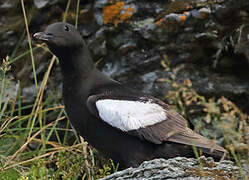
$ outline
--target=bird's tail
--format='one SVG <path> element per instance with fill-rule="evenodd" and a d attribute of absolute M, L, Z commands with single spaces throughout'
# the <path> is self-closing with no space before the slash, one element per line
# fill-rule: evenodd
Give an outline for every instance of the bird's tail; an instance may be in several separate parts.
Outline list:
<path fill-rule="evenodd" d="M 203 153 L 211 156 L 214 157 L 215 160 L 223 160 L 227 152 L 224 148 L 216 144 L 215 142 L 200 135 L 191 130 L 192 129 L 187 128 L 186 131 L 176 134 L 172 136 L 168 139 L 169 141 L 176 142 L 182 144 L 190 145 L 197 148 L 197 149 L 202 151 Z"/>

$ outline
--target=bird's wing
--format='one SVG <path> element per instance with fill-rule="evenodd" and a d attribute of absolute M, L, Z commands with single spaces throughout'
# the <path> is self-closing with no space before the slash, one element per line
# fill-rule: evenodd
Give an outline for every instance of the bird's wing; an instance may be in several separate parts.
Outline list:
<path fill-rule="evenodd" d="M 119 129 L 124 132 L 139 137 L 140 139 L 149 141 L 156 144 L 160 144 L 166 141 L 176 142 L 182 144 L 191 145 L 207 149 L 214 149 L 220 151 L 225 152 L 225 150 L 210 140 L 196 133 L 187 127 L 187 121 L 180 115 L 176 111 L 170 110 L 169 106 L 160 100 L 150 96 L 119 96 L 100 94 L 90 96 L 87 101 L 87 106 L 90 112 L 95 116 L 112 126 Z"/>

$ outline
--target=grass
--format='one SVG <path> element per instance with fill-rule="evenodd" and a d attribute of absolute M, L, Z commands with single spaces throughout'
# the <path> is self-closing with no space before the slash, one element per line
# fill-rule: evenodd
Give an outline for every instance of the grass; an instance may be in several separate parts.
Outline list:
<path fill-rule="evenodd" d="M 32 48 L 31 41 L 31 39 L 29 31 L 27 18 L 25 9 L 24 4 L 24 0 L 21 0 L 22 9 L 24 18 L 26 32 L 27 32 L 28 41 L 30 52 L 30 54 L 31 58 L 34 77 L 35 84 L 36 90 L 37 88 L 37 84 L 36 71 L 34 59 Z"/>
<path fill-rule="evenodd" d="M 98 176 L 116 171 L 116 169 L 108 169 L 105 167 L 114 167 L 112 162 L 105 161 L 103 167 L 104 171 L 100 171 L 102 167 L 96 158 L 97 152 L 88 146 L 84 140 L 76 135 L 69 127 L 69 122 L 64 111 L 64 106 L 53 104 L 59 101 L 52 96 L 44 95 L 45 90 L 51 71 L 56 59 L 55 55 L 52 58 L 48 68 L 39 87 L 36 76 L 35 61 L 33 51 L 42 48 L 47 51 L 47 48 L 42 45 L 33 48 L 31 44 L 31 39 L 28 27 L 28 22 L 26 15 L 24 1 L 22 0 L 22 7 L 27 36 L 29 43 L 29 49 L 18 56 L 10 58 L 8 56 L 3 62 L 1 70 L 2 75 L 1 80 L 0 105 L 1 112 L 0 117 L 0 167 L 0 179 L 57 179 L 61 178 L 66 179 L 76 179 L 79 177 L 85 177 L 81 179 L 94 179 Z M 11 67 L 11 64 L 22 59 L 30 53 L 33 68 L 35 84 L 37 91 L 37 96 L 33 105 L 23 105 L 20 87 L 20 84 L 16 98 L 12 99 L 6 94 L 8 80 L 6 76 Z M 69 10 L 71 1 L 69 0 L 65 11 L 63 21 L 65 21 Z M 58 127 L 59 121 L 66 121 L 66 125 L 62 128 Z M 73 136 L 74 142 L 68 143 L 69 136 Z M 79 5 L 80 1 L 78 0 L 76 13 L 79 14 Z M 77 27 L 78 21 L 78 15 L 76 15 L 75 27 Z M 27 114 L 26 110 L 30 111 Z M 54 120 L 48 123 L 52 119 Z M 35 147 L 32 149 L 32 145 Z"/>
<path fill-rule="evenodd" d="M 32 47 L 27 18 L 24 1 L 22 0 L 22 7 L 24 19 L 29 45 L 29 49 L 15 57 L 17 47 L 13 52 L 13 56 L 5 58 L 1 67 L 0 112 L 0 179 L 17 179 L 21 180 L 32 179 L 76 179 L 80 178 L 85 179 L 94 179 L 106 176 L 118 170 L 118 165 L 114 164 L 111 160 L 106 160 L 94 149 L 90 146 L 69 127 L 69 122 L 64 111 L 64 107 L 60 102 L 60 97 L 56 97 L 53 93 L 45 94 L 45 88 L 48 84 L 52 68 L 56 61 L 56 56 L 52 57 L 47 70 L 41 82 L 37 82 L 34 53 L 41 48 L 48 52 L 48 49 L 41 44 L 35 47 Z M 226 148 L 230 151 L 238 166 L 241 167 L 241 159 L 248 160 L 238 148 L 238 143 L 244 143 L 247 136 L 243 136 L 244 128 L 249 126 L 246 122 L 247 115 L 241 112 L 235 104 L 223 97 L 217 98 L 206 98 L 196 93 L 187 80 L 183 83 L 176 83 L 175 80 L 176 73 L 166 81 L 171 83 L 174 88 L 166 96 L 170 103 L 184 116 L 189 119 L 193 119 L 198 122 L 206 121 L 207 126 L 218 126 L 222 125 L 223 134 Z M 18 88 L 16 97 L 12 97 L 8 96 L 7 91 L 9 82 L 8 75 L 12 64 L 25 58 L 29 54 L 31 58 L 37 96 L 33 104 L 27 105 L 23 102 L 20 83 L 18 81 Z M 193 105 L 203 107 L 203 114 L 197 115 L 188 108 Z M 78 0 L 76 8 L 75 23 L 76 29 L 78 24 L 78 17 L 80 0 Z M 65 23 L 71 2 L 72 1 L 68 0 L 63 19 Z M 169 70 L 169 67 L 162 61 L 165 70 Z M 239 128 L 235 128 L 235 121 L 239 122 Z M 231 119 L 227 124 L 225 119 Z M 196 127 L 200 127 L 196 122 Z M 197 156 L 200 156 L 196 150 Z"/>

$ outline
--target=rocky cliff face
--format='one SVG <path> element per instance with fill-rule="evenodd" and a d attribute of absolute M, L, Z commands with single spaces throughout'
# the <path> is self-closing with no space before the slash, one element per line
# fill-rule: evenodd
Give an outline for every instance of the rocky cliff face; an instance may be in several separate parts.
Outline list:
<path fill-rule="evenodd" d="M 148 1 L 138 0 L 120 1 L 97 0 L 89 2 L 81 2 L 78 28 L 88 45 L 93 55 L 94 60 L 99 62 L 98 66 L 106 73 L 123 82 L 134 79 L 128 82 L 147 92 L 161 96 L 165 94 L 170 87 L 166 84 L 156 82 L 158 78 L 170 76 L 161 66 L 160 61 L 165 60 L 173 70 L 181 68 L 175 80 L 181 82 L 187 78 L 191 79 L 194 88 L 200 93 L 206 96 L 218 96 L 225 95 L 238 103 L 242 108 L 248 112 L 249 88 L 248 78 L 249 56 L 248 48 L 249 44 L 249 28 L 248 24 L 249 14 L 249 2 L 245 0 L 221 0 L 213 2 L 206 0 L 176 0 Z M 27 42 L 20 12 L 20 2 L 3 0 L 0 4 L 0 13 L 3 14 L 0 19 L 1 28 L 0 33 L 0 60 L 8 54 L 11 61 L 27 47 Z M 36 0 L 28 2 L 26 7 L 31 18 L 30 25 L 31 33 L 42 29 L 49 24 L 56 21 L 61 21 L 61 16 L 67 3 L 56 1 Z M 31 67 L 28 60 L 15 62 L 14 74 L 21 82 L 24 87 L 30 86 L 32 82 Z M 48 65 L 46 60 L 48 56 L 36 52 L 37 76 L 42 77 Z M 75 15 L 69 11 L 68 21 L 74 23 Z"/>

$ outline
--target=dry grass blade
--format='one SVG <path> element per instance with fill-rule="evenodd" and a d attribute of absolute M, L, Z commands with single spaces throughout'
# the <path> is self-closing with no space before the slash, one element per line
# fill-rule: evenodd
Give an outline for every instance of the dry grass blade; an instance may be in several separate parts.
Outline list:
<path fill-rule="evenodd" d="M 53 151 L 39 156 L 35 157 L 34 158 L 23 161 L 16 163 L 13 164 L 9 166 L 5 167 L 4 166 L 4 170 L 8 170 L 7 169 L 15 167 L 20 165 L 24 165 L 25 164 L 33 161 L 39 159 L 49 156 L 55 153 L 59 152 L 59 150 L 55 150 L 57 151 Z"/>
<path fill-rule="evenodd" d="M 55 107 L 43 109 L 42 113 L 43 112 L 45 112 L 52 111 L 60 109 L 64 109 L 64 106 L 62 105 L 60 105 Z"/>
<path fill-rule="evenodd" d="M 18 116 L 14 116 L 16 117 L 11 118 L 8 120 L 7 120 L 1 125 L 0 130 L 0 135 L 2 132 L 8 125 L 10 123 L 14 120 L 18 118 Z"/>
<path fill-rule="evenodd" d="M 20 165 L 23 165 L 30 162 L 43 158 L 48 156 L 53 155 L 56 153 L 60 152 L 61 150 L 65 150 L 70 152 L 74 154 L 81 153 L 83 152 L 79 149 L 82 145 L 85 146 L 85 143 L 81 143 L 73 146 L 63 147 L 58 144 L 56 145 L 57 147 L 52 150 L 52 151 L 38 156 L 27 160 L 16 163 L 14 163 L 4 168 L 4 170 L 6 170 L 10 168 L 13 168 Z M 34 139 L 35 141 L 39 141 L 39 139 Z M 52 145 L 53 144 L 54 146 L 54 143 L 51 142 L 50 144 Z M 73 152 L 76 151 L 77 153 Z"/>
<path fill-rule="evenodd" d="M 57 57 L 53 56 L 47 71 L 43 79 L 41 87 L 38 93 L 38 96 L 37 97 L 31 113 L 33 113 L 34 111 L 34 109 L 35 111 L 35 113 L 33 119 L 30 129 L 30 131 L 28 137 L 28 139 L 31 135 L 34 125 L 35 120 L 40 109 L 42 102 L 43 95 L 44 93 L 45 87 L 47 83 L 49 76 L 50 73 L 56 58 Z M 32 118 L 32 116 L 30 116 L 30 119 L 29 122 Z M 35 107 L 37 109 L 35 110 Z"/>
<path fill-rule="evenodd" d="M 85 161 L 85 166 L 87 170 L 87 172 L 88 180 L 91 180 L 91 172 L 90 167 L 91 167 L 88 161 L 87 156 L 88 158 L 87 151 L 87 145 L 84 141 L 84 140 L 80 135 L 80 139 L 82 143 L 83 153 L 83 155 L 85 160 L 84 163 Z"/>
<path fill-rule="evenodd" d="M 24 4 L 24 0 L 21 0 L 22 9 L 24 17 L 25 26 L 27 34 L 29 46 L 30 52 L 32 63 L 33 70 L 34 74 L 34 78 L 35 84 L 36 90 L 37 88 L 37 82 L 36 73 L 34 59 L 32 48 L 31 41 L 31 39 L 29 31 L 27 18 Z"/>
<path fill-rule="evenodd" d="M 66 20 L 68 12 L 70 6 L 71 0 L 68 0 L 66 7 L 65 14 L 64 12 L 63 22 L 66 22 Z"/>
<path fill-rule="evenodd" d="M 79 9 L 80 0 L 77 0 L 76 12 L 75 17 L 76 15 L 75 22 L 75 27 L 77 30 L 78 23 Z"/>
<path fill-rule="evenodd" d="M 75 153 L 73 152 L 75 151 L 81 153 L 83 153 L 83 150 L 80 149 L 81 146 L 85 145 L 85 143 L 75 144 L 77 145 L 67 146 L 68 147 L 63 146 L 56 142 L 51 141 L 48 141 L 45 143 L 52 146 L 55 147 L 51 149 L 54 150 L 66 150 L 70 152 Z M 34 138 L 33 141 L 38 142 L 42 144 L 43 143 L 42 140 Z M 71 150 L 75 150 L 73 151 Z"/>
<path fill-rule="evenodd" d="M 48 124 L 44 126 L 37 132 L 24 143 L 21 148 L 14 153 L 4 165 L 3 168 L 3 171 L 8 165 L 19 153 L 23 151 L 26 147 L 33 139 L 47 128 L 53 125 L 54 123 L 59 121 L 65 119 L 65 116 L 62 117 L 56 120 L 55 121 Z"/>

